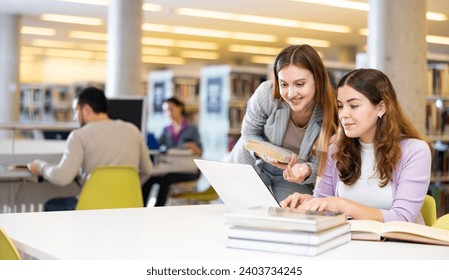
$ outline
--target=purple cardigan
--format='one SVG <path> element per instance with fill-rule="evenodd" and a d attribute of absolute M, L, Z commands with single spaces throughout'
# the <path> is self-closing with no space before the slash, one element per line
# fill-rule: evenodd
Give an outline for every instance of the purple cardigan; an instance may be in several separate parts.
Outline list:
<path fill-rule="evenodd" d="M 397 170 L 394 171 L 392 181 L 393 204 L 390 210 L 380 209 L 385 222 L 397 220 L 402 221 L 415 222 L 423 224 L 422 216 L 420 214 L 420 210 L 429 187 L 431 171 L 431 164 L 432 158 L 430 149 L 426 142 L 416 139 L 406 139 L 400 142 L 402 154 Z M 337 183 L 339 180 L 338 171 L 336 167 L 336 162 L 331 156 L 336 149 L 336 145 L 330 145 L 325 171 L 322 178 L 314 191 L 314 196 L 319 197 L 338 196 Z"/>

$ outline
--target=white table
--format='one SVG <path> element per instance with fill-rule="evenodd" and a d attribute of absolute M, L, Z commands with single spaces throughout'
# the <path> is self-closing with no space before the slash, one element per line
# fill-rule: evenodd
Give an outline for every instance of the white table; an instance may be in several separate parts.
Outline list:
<path fill-rule="evenodd" d="M 254 260 L 294 260 L 298 259 L 309 260 L 397 260 L 449 259 L 449 247 L 441 246 L 394 242 L 353 241 L 314 257 L 231 249 L 225 247 L 227 227 L 224 223 L 223 214 L 228 212 L 223 204 L 217 205 L 205 205 L 103 210 L 0 214 L 0 226 L 6 230 L 20 251 L 36 259 L 74 259 L 137 260 L 141 259 L 166 260 Z"/>
<path fill-rule="evenodd" d="M 53 154 L 55 153 L 62 154 L 65 148 L 66 144 L 66 140 L 41 140 L 21 139 L 11 140 L 0 139 L 0 153 L 16 153 L 21 154 L 19 153 L 42 154 Z"/>
<path fill-rule="evenodd" d="M 6 123 L 0 123 L 0 130 L 12 130 L 12 138 L 10 142 L 10 151 L 15 152 L 21 148 L 16 147 L 17 142 L 16 137 L 16 131 L 23 131 L 21 130 L 30 131 L 60 131 L 69 132 L 77 128 L 79 128 L 79 124 L 76 122 L 50 122 L 52 123 L 46 122 L 10 122 Z"/>
<path fill-rule="evenodd" d="M 153 176 L 160 176 L 164 175 L 168 173 L 190 173 L 194 174 L 199 171 L 196 165 L 192 159 L 199 158 L 192 155 L 180 155 L 160 154 L 157 161 L 154 165 L 153 170 L 151 174 Z"/>
<path fill-rule="evenodd" d="M 39 148 L 35 147 L 35 153 L 0 153 L 0 213 L 19 212 L 31 212 L 41 210 L 43 204 L 48 200 L 55 197 L 73 196 L 79 194 L 80 189 L 74 182 L 65 187 L 56 186 L 47 181 L 39 181 L 37 176 L 32 175 L 29 171 L 7 171 L 8 166 L 17 164 L 24 165 L 36 159 L 41 159 L 53 163 L 57 163 L 61 159 L 62 151 L 56 147 L 52 148 L 60 153 L 42 153 L 49 150 L 44 146 Z"/>

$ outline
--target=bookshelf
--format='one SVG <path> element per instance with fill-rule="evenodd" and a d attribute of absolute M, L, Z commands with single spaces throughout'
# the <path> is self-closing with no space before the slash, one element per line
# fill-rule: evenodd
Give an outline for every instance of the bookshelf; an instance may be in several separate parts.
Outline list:
<path fill-rule="evenodd" d="M 437 218 L 449 212 L 449 119 L 449 57 L 445 56 L 441 56 L 429 55 L 428 59 L 427 82 L 426 111 L 426 132 L 428 137 L 434 144 L 434 154 L 432 164 L 432 170 L 431 183 L 429 189 L 429 193 L 435 198 L 437 206 Z"/>
<path fill-rule="evenodd" d="M 202 67 L 200 75 L 200 118 L 199 129 L 203 139 L 204 151 L 204 158 L 216 160 L 222 160 L 232 148 L 234 144 L 240 136 L 241 125 L 246 109 L 247 102 L 259 84 L 267 79 L 267 69 L 264 67 L 249 67 L 225 65 L 217 65 L 213 66 Z"/>
<path fill-rule="evenodd" d="M 72 102 L 75 90 L 73 86 L 61 84 L 22 84 L 20 92 L 21 95 L 20 100 L 20 109 L 21 121 L 36 121 L 67 122 L 72 120 Z"/>
<path fill-rule="evenodd" d="M 199 124 L 199 76 L 191 73 L 179 72 L 172 70 L 159 70 L 157 71 L 153 71 L 148 74 L 147 85 L 148 107 L 148 112 L 147 131 L 153 133 L 157 137 L 161 134 L 164 127 L 170 124 L 169 118 L 164 115 L 162 105 L 164 100 L 173 96 L 177 97 L 185 103 L 187 116 L 189 121 L 195 124 Z"/>

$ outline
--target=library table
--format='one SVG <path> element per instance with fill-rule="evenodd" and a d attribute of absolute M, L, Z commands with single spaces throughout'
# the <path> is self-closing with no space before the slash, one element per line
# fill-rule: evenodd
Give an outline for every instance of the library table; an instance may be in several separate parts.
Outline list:
<path fill-rule="evenodd" d="M 41 259 L 90 260 L 98 259 L 111 260 L 230 260 L 294 260 L 298 259 L 307 260 L 423 260 L 449 260 L 449 247 L 442 246 L 397 242 L 352 241 L 314 257 L 273 253 L 226 248 L 227 228 L 222 215 L 228 211 L 224 204 L 205 205 L 173 206 L 166 207 L 94 210 L 26 213 L 0 214 L 0 224 L 10 236 L 20 252 L 29 258 Z"/>

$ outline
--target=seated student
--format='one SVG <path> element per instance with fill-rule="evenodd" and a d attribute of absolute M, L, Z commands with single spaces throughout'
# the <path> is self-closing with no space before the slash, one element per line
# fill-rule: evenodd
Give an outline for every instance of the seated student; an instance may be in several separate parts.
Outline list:
<path fill-rule="evenodd" d="M 193 155 L 202 156 L 202 145 L 199 133 L 198 128 L 187 120 L 185 110 L 185 104 L 174 96 L 164 101 L 164 110 L 170 119 L 171 120 L 171 124 L 163 129 L 162 135 L 160 136 L 159 141 L 160 147 L 168 150 L 173 148 L 186 149 L 191 150 Z M 153 184 L 158 183 L 160 186 L 155 206 L 165 206 L 170 188 L 170 185 L 177 182 L 195 180 L 199 178 L 199 171 L 196 173 L 169 173 L 163 176 L 155 176 L 150 178 L 143 186 L 142 192 L 145 204 L 146 205 L 151 188 Z"/>
<path fill-rule="evenodd" d="M 281 206 L 304 209 L 340 211 L 355 219 L 366 219 L 386 222 L 394 220 L 423 223 L 420 211 L 429 186 L 431 170 L 432 146 L 420 134 L 403 112 L 398 102 L 395 91 L 388 77 L 377 69 L 359 69 L 350 72 L 343 77 L 338 86 L 337 97 L 340 125 L 335 140 L 330 147 L 323 177 L 315 189 L 313 197 L 307 194 L 294 193 L 281 202 Z M 297 179 L 297 167 L 293 159 L 283 174 L 286 179 L 294 183 Z"/>
<path fill-rule="evenodd" d="M 124 165 L 135 166 L 142 176 L 149 177 L 153 167 L 148 155 L 148 150 L 139 130 L 133 124 L 119 120 L 111 120 L 107 114 L 107 100 L 103 90 L 92 87 L 81 90 L 74 101 L 75 116 L 82 127 L 70 132 L 62 159 L 58 164 L 52 165 L 39 159 L 28 164 L 29 171 L 36 175 L 40 175 L 53 184 L 61 186 L 69 185 L 78 175 L 82 186 L 89 175 L 96 167 L 110 165 Z M 45 211 L 74 210 L 78 201 L 76 197 L 50 199 L 45 205 Z"/>

